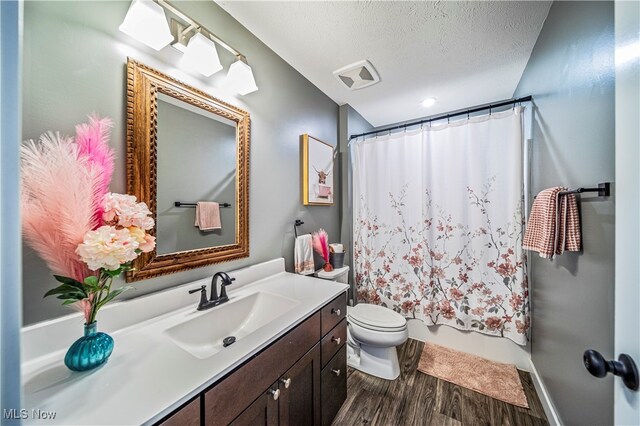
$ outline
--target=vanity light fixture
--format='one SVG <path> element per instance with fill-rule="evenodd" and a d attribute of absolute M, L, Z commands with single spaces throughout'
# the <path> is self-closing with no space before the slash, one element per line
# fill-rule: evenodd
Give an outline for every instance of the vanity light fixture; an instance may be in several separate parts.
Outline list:
<path fill-rule="evenodd" d="M 160 5 L 149 0 L 133 0 L 122 23 L 119 27 L 119 30 L 142 43 L 156 50 L 160 50 L 171 42 L 174 38 L 172 35 L 168 25 L 164 10 Z"/>
<path fill-rule="evenodd" d="M 186 66 L 201 73 L 205 76 L 208 77 L 219 71 L 223 68 L 220 62 L 214 42 L 209 38 L 205 36 L 200 32 L 196 32 L 189 40 L 181 61 Z"/>
<path fill-rule="evenodd" d="M 231 65 L 224 81 L 227 88 L 241 95 L 245 95 L 258 90 L 252 71 L 251 67 L 241 59 L 239 59 Z"/>
<path fill-rule="evenodd" d="M 251 67 L 247 63 L 246 57 L 218 37 L 206 28 L 165 0 L 133 0 L 124 21 L 119 28 L 123 32 L 157 50 L 162 48 L 171 43 L 173 47 L 184 53 L 182 62 L 185 66 L 197 71 L 208 77 L 222 69 L 216 48 L 216 44 L 233 54 L 238 59 L 230 67 L 224 82 L 229 86 L 224 89 L 229 89 L 242 95 L 258 90 Z M 166 9 L 172 16 L 170 30 L 165 14 Z"/>

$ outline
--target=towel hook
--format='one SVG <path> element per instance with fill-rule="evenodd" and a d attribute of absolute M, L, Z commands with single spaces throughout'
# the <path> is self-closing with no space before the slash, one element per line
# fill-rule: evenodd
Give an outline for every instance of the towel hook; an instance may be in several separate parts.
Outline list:
<path fill-rule="evenodd" d="M 295 238 L 299 237 L 298 236 L 297 231 L 297 227 L 305 223 L 297 218 L 294 223 L 294 230 Z"/>

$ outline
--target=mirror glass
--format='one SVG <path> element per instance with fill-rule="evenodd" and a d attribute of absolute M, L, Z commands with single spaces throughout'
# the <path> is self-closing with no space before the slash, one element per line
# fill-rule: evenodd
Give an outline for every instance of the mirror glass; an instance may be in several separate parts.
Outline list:
<path fill-rule="evenodd" d="M 131 282 L 249 256 L 249 173 L 250 117 L 248 112 L 128 57 L 127 68 L 127 191 L 148 205 L 156 222 L 150 233 L 156 237 L 156 248 L 152 252 L 142 253 L 133 263 L 134 270 L 127 272 L 126 279 Z M 208 211 L 195 209 L 198 202 L 208 202 Z M 202 219 L 210 218 L 208 222 L 196 224 L 198 210 Z"/>
<path fill-rule="evenodd" d="M 157 251 L 158 255 L 235 243 L 236 169 L 236 123 L 230 120 L 159 92 L 157 111 L 158 116 L 157 129 Z M 219 203 L 220 229 L 204 231 L 195 226 L 195 204 L 200 201 L 212 201 Z M 183 204 L 176 207 L 176 202 Z"/>

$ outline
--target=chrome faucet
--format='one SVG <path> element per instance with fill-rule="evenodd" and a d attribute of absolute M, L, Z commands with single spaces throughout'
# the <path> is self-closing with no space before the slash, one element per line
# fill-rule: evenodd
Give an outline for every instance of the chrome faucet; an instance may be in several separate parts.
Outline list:
<path fill-rule="evenodd" d="M 230 277 L 226 272 L 218 272 L 213 277 L 211 283 L 211 297 L 207 300 L 207 295 L 206 286 L 204 285 L 197 289 L 189 290 L 190 294 L 200 291 L 201 295 L 197 310 L 205 310 L 219 305 L 228 301 L 229 299 L 226 293 L 226 286 L 231 284 L 236 279 Z M 217 283 L 218 277 L 222 279 L 221 287 L 219 297 L 217 290 Z"/>

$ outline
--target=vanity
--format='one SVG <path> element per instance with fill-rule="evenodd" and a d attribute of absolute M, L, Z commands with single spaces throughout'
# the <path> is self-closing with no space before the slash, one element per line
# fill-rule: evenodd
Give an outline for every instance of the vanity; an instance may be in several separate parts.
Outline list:
<path fill-rule="evenodd" d="M 163 425 L 242 425 L 246 424 L 285 425 L 330 425 L 346 397 L 346 322 L 345 318 L 346 298 L 343 293 L 325 305 L 300 324 L 208 389 L 159 423 Z"/>
<path fill-rule="evenodd" d="M 68 424 L 257 425 L 329 425 L 346 399 L 346 295 L 347 285 L 284 272 L 284 259 L 275 260 L 228 273 L 237 280 L 227 288 L 230 301 L 205 311 L 197 311 L 199 295 L 187 291 L 210 283 L 210 278 L 190 283 L 162 292 L 107 306 L 101 312 L 100 327 L 115 339 L 115 349 L 107 364 L 93 371 L 80 373 L 67 370 L 62 361 L 67 347 L 77 336 L 83 321 L 81 315 L 75 314 L 22 329 L 24 401 L 27 410 L 53 411 L 57 414 L 54 420 L 30 419 L 29 423 Z M 225 347 L 223 341 L 228 336 L 235 336 L 235 342 Z"/>

